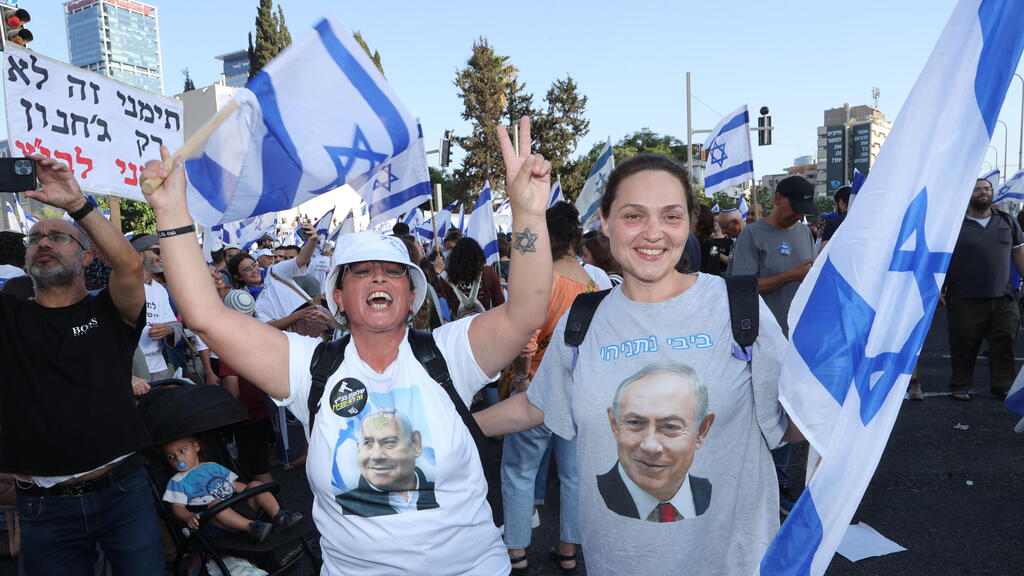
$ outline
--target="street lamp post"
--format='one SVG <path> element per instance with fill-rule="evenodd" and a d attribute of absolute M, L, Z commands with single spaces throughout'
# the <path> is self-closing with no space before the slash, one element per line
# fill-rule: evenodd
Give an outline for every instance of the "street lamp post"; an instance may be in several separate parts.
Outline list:
<path fill-rule="evenodd" d="M 997 170 L 999 169 L 998 154 L 998 149 L 992 145 L 988 145 L 988 148 L 992 150 L 995 154 L 995 158 L 994 169 Z"/>
<path fill-rule="evenodd" d="M 1024 77 L 1017 73 L 1013 73 L 1016 78 L 1021 80 L 1022 85 L 1021 106 L 1019 146 L 1018 151 L 1018 164 L 1017 171 L 1024 170 Z"/>
<path fill-rule="evenodd" d="M 1004 153 L 1003 172 L 1001 178 L 1002 182 L 1006 180 L 1008 176 L 1007 169 L 1008 147 L 1008 127 L 1006 123 L 1001 120 L 997 120 L 997 123 L 1002 124 L 1004 128 Z"/>

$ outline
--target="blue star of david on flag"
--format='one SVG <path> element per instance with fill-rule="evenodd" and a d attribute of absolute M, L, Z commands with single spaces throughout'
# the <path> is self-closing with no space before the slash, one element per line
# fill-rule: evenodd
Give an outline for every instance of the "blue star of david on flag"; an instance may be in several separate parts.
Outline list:
<path fill-rule="evenodd" d="M 359 160 L 364 160 L 369 163 L 369 167 L 361 171 L 362 177 L 357 174 L 353 181 L 361 183 L 365 181 L 365 175 L 373 173 L 377 166 L 387 160 L 389 155 L 371 150 L 369 141 L 358 124 L 355 129 L 352 145 L 348 147 L 340 147 L 324 146 L 324 150 L 328 153 L 337 170 L 338 180 L 342 182 L 349 182 L 349 175 Z"/>
<path fill-rule="evenodd" d="M 906 212 L 889 266 L 890 273 L 912 272 L 924 310 L 900 350 L 870 356 L 866 354 L 868 337 L 874 326 L 876 311 L 863 300 L 830 261 L 826 261 L 793 334 L 792 343 L 814 375 L 840 406 L 844 403 L 852 384 L 860 396 L 861 421 L 866 425 L 872 420 L 900 375 L 912 373 L 920 348 L 924 341 L 939 294 L 936 275 L 944 273 L 951 257 L 950 252 L 930 252 L 925 238 L 924 227 L 927 210 L 927 192 L 923 188 Z M 825 313 L 830 310 L 838 313 L 841 308 L 841 319 L 837 320 L 835 314 Z"/>
<path fill-rule="evenodd" d="M 715 140 L 709 149 L 709 161 L 721 168 L 728 157 L 725 151 L 725 147 L 724 143 L 720 143 Z"/>
<path fill-rule="evenodd" d="M 387 164 L 378 171 L 376 177 L 374 178 L 373 189 L 375 190 L 379 188 L 390 194 L 392 184 L 400 179 L 392 174 L 392 164 Z"/>

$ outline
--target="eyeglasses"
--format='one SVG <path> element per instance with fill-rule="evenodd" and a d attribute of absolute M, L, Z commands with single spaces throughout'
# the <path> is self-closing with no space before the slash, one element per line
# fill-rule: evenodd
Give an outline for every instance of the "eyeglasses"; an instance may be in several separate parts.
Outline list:
<path fill-rule="evenodd" d="M 250 273 L 258 270 L 259 269 L 258 264 L 254 263 L 250 265 L 239 269 L 240 272 Z"/>
<path fill-rule="evenodd" d="M 348 271 L 355 277 L 361 278 L 370 276 L 375 271 L 376 263 L 372 261 L 353 263 L 347 266 Z M 405 277 L 408 273 L 408 268 L 403 264 L 388 262 L 381 262 L 382 269 L 388 277 L 394 278 Z"/>
<path fill-rule="evenodd" d="M 46 234 L 34 233 L 23 238 L 23 244 L 27 247 L 36 246 L 44 238 L 49 238 L 52 243 L 62 245 L 67 244 L 73 240 L 84 250 L 86 249 L 82 242 L 72 235 L 68 233 L 56 231 L 53 231 Z"/>

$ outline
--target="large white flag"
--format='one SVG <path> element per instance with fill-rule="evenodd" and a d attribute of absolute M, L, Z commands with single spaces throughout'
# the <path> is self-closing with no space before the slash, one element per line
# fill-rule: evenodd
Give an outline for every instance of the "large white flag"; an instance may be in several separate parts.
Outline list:
<path fill-rule="evenodd" d="M 885 447 L 932 318 L 957 235 L 976 177 L 1024 43 L 1024 2 L 1013 0 L 960 0 L 904 106 L 858 198 L 857 203 L 801 285 L 788 315 L 793 334 L 779 382 L 783 405 L 821 458 L 804 491 L 764 556 L 758 572 L 762 575 L 820 575 L 825 572 L 869 483 Z M 957 146 L 949 146 L 948 134 L 957 134 Z"/>
<path fill-rule="evenodd" d="M 753 178 L 753 166 L 749 132 L 749 122 L 747 109 L 745 105 L 730 114 L 726 115 L 712 131 L 705 143 L 704 148 L 708 154 L 707 164 L 704 171 L 705 196 L 711 197 L 713 193 L 734 185 L 738 185 Z"/>
<path fill-rule="evenodd" d="M 483 250 L 486 264 L 491 265 L 499 260 L 497 235 L 494 217 L 490 184 L 487 181 L 479 196 L 475 206 L 470 216 L 470 221 L 467 227 L 466 235 L 478 242 Z"/>
<path fill-rule="evenodd" d="M 584 230 L 588 231 L 596 229 L 599 224 L 599 208 L 608 178 L 614 168 L 614 157 L 610 137 L 591 170 L 575 205 L 580 215 Z"/>
<path fill-rule="evenodd" d="M 316 25 L 313 31 L 282 52 L 233 97 L 238 107 L 211 135 L 201 156 L 184 162 L 189 181 L 189 208 L 196 221 L 207 226 L 297 206 L 324 192 L 348 183 L 357 189 L 371 179 L 384 164 L 416 143 L 419 135 L 416 121 L 404 108 L 360 46 L 340 23 L 326 18 Z"/>

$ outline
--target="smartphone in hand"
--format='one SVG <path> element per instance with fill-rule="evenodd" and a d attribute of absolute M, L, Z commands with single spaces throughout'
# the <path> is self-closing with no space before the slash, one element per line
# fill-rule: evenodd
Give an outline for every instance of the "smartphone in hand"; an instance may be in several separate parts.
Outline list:
<path fill-rule="evenodd" d="M 19 193 L 37 189 L 38 185 L 36 178 L 35 162 L 30 158 L 0 158 L 0 192 Z"/>

